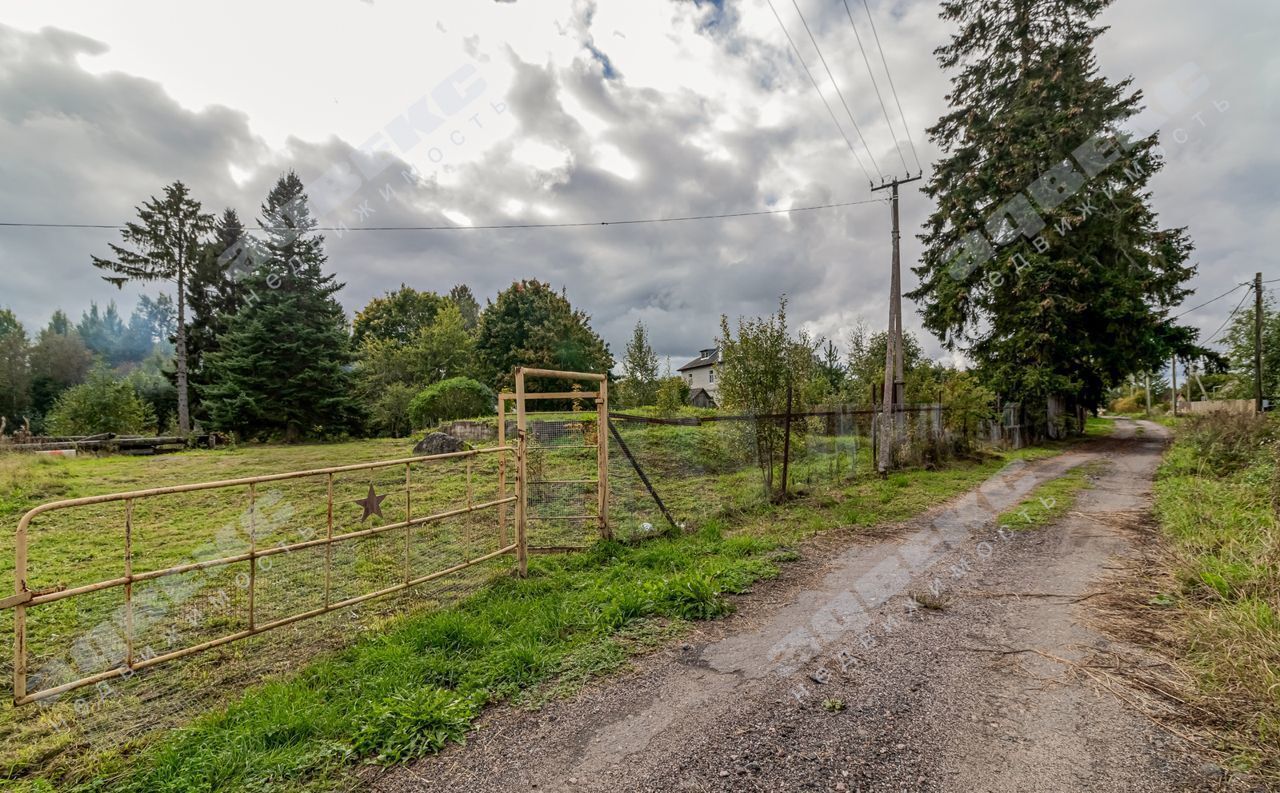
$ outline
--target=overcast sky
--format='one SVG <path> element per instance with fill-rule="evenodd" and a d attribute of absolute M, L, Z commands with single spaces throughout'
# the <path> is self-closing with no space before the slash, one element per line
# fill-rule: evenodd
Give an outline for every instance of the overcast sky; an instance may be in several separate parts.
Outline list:
<path fill-rule="evenodd" d="M 768 3 L 548 0 L 434 2 L 225 0 L 196 15 L 190 5 L 132 0 L 16 0 L 0 10 L 0 221 L 118 224 L 133 217 L 133 206 L 181 178 L 211 212 L 230 205 L 252 220 L 271 182 L 288 167 L 300 173 L 325 225 L 460 225 L 588 221 L 707 214 L 869 200 L 867 180 L 793 54 Z M 856 321 L 885 324 L 890 214 L 882 203 L 836 209 L 724 220 L 564 229 L 328 233 L 330 265 L 347 285 L 339 296 L 349 313 L 401 283 L 442 292 L 465 281 L 483 301 L 518 278 L 540 278 L 566 290 L 618 355 L 637 319 L 647 322 L 659 353 L 678 365 L 714 339 L 719 315 L 764 314 L 786 292 L 793 321 L 839 341 Z M 1200 268 L 1189 308 L 1258 272 L 1277 273 L 1280 98 L 1280 5 L 1272 0 L 1118 0 L 1104 18 L 1113 28 L 1100 43 L 1100 66 L 1113 78 L 1128 76 L 1173 111 L 1162 126 L 1170 164 L 1153 184 L 1164 224 L 1189 226 Z M 868 168 L 896 174 L 914 163 L 860 2 L 849 2 L 895 124 L 887 126 L 841 0 L 802 0 L 799 4 L 866 139 L 866 150 L 844 114 L 791 1 L 774 0 L 779 13 Z M 138 292 L 115 292 L 89 264 L 119 233 L 106 230 L 0 228 L 0 301 L 35 331 L 58 306 L 77 318 L 90 302 L 117 299 L 127 313 Z M 871 0 L 870 7 L 925 173 L 937 155 L 922 131 L 944 111 L 947 80 L 930 53 L 949 36 L 935 0 Z M 904 268 L 920 254 L 915 234 L 930 208 L 913 185 L 903 190 Z M 1208 333 L 1220 326 L 1238 300 L 1232 295 L 1184 318 Z M 918 316 L 908 304 L 905 324 L 918 330 Z"/>

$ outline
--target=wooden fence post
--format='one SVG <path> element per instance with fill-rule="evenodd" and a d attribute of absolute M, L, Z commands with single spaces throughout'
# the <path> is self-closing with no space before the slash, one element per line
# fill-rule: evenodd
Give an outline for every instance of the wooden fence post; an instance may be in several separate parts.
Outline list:
<path fill-rule="evenodd" d="M 607 380 L 600 380 L 596 402 L 597 406 L 597 468 L 598 527 L 602 539 L 613 540 L 613 533 L 608 520 L 608 446 L 609 442 L 608 421 L 608 397 Z"/>
<path fill-rule="evenodd" d="M 786 396 L 786 413 L 784 419 L 784 439 L 782 469 L 782 489 L 781 500 L 785 500 L 788 496 L 788 483 L 791 429 L 791 417 L 793 405 L 793 392 L 792 385 L 788 382 Z"/>
<path fill-rule="evenodd" d="M 500 392 L 498 396 L 497 422 L 497 445 L 501 447 L 506 445 L 505 417 L 506 413 L 506 399 Z M 499 547 L 505 548 L 509 543 L 507 529 L 507 504 L 501 504 L 498 508 L 499 534 Z M 506 453 L 501 451 L 498 455 L 498 500 L 506 498 Z"/>
<path fill-rule="evenodd" d="M 516 534 L 518 575 L 522 578 L 527 577 L 528 548 L 527 543 L 527 492 L 528 488 L 527 469 L 527 461 L 528 447 L 525 396 L 525 375 L 522 367 L 517 367 L 515 371 L 516 404 L 517 418 L 517 471 Z"/>

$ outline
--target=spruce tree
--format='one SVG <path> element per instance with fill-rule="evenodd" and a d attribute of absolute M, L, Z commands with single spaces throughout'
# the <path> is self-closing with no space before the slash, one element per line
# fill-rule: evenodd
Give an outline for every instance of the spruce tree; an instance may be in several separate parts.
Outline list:
<path fill-rule="evenodd" d="M 278 180 L 261 208 L 261 265 L 241 281 L 243 305 L 231 319 L 217 351 L 206 356 L 211 380 L 205 392 L 212 425 L 234 431 L 244 437 L 278 437 L 290 443 L 309 436 L 339 434 L 348 430 L 357 415 L 352 395 L 350 343 L 345 315 L 333 296 L 344 286 L 324 271 L 323 236 L 317 234 L 301 180 L 291 171 Z"/>
<path fill-rule="evenodd" d="M 231 319 L 241 306 L 243 292 L 233 268 L 239 264 L 251 267 L 254 254 L 252 243 L 236 211 L 228 207 L 215 221 L 212 238 L 203 248 L 187 282 L 187 303 L 190 313 L 186 333 L 190 390 L 193 414 L 201 420 L 209 418 L 203 402 L 205 390 L 210 383 L 210 375 L 206 365 L 206 357 L 219 349 L 221 337 L 227 332 Z"/>
<path fill-rule="evenodd" d="M 480 306 L 469 286 L 465 284 L 458 284 L 453 287 L 448 294 L 448 298 L 458 307 L 468 332 L 474 332 L 478 324 L 480 312 Z"/>
<path fill-rule="evenodd" d="M 1129 134 L 1126 122 L 1141 110 L 1141 98 L 1128 79 L 1113 83 L 1099 74 L 1092 47 L 1105 29 L 1094 22 L 1111 0 L 944 0 L 941 17 L 959 26 L 950 43 L 935 51 L 943 68 L 953 71 L 950 111 L 928 132 L 943 154 L 925 191 L 938 205 L 925 227 L 923 263 L 915 269 L 922 285 L 908 296 L 922 302 L 923 323 L 951 349 L 963 349 L 1002 396 L 1040 407 L 1050 395 L 1072 396 L 1089 409 L 1098 406 L 1108 387 L 1132 372 L 1153 368 L 1174 351 L 1187 356 L 1197 351 L 1192 330 L 1175 326 L 1168 313 L 1189 291 L 1183 286 L 1196 269 L 1186 263 L 1192 247 L 1185 230 L 1162 228 L 1150 206 L 1149 180 L 1162 167 L 1157 137 Z"/>
<path fill-rule="evenodd" d="M 179 431 L 184 434 L 190 431 L 185 305 L 186 283 L 212 225 L 212 216 L 202 212 L 200 203 L 191 197 L 187 188 L 180 180 L 164 188 L 164 199 L 151 198 L 136 209 L 140 222 L 128 222 L 122 234 L 123 241 L 130 247 L 109 244 L 115 259 L 92 256 L 93 265 L 114 274 L 103 278 L 119 287 L 129 280 L 174 282 L 177 293 L 176 375 Z"/>

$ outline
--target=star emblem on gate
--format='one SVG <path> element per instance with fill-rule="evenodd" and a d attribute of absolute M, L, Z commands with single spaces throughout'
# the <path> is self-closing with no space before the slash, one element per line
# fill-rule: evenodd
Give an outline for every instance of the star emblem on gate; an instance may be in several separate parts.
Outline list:
<path fill-rule="evenodd" d="M 381 503 L 387 496 L 386 494 L 380 495 L 376 494 L 372 482 L 369 486 L 368 495 L 363 499 L 355 500 L 353 503 L 361 506 L 364 510 L 361 520 L 362 523 L 368 519 L 371 515 L 376 515 L 381 518 L 384 517 L 381 509 Z"/>

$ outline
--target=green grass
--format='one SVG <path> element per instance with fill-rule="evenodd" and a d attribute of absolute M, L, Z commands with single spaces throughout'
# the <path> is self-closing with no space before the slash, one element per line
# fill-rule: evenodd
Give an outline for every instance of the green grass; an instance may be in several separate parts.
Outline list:
<path fill-rule="evenodd" d="M 461 600 L 396 601 L 404 616 L 386 620 L 387 610 L 362 618 L 360 631 L 346 630 L 347 648 L 313 660 L 305 644 L 288 663 L 289 643 L 266 645 L 281 654 L 280 675 L 241 694 L 210 701 L 212 713 L 174 731 L 134 735 L 108 748 L 78 746 L 81 736 L 28 719 L 31 712 L 9 709 L 0 718 L 7 773 L 29 792 L 55 781 L 60 790 L 323 790 L 359 762 L 395 762 L 436 750 L 461 736 L 483 706 L 508 699 L 529 703 L 566 693 L 592 676 L 609 672 L 693 620 L 718 618 L 731 609 L 726 595 L 745 591 L 797 555 L 791 546 L 808 536 L 839 526 L 862 527 L 905 519 L 979 484 L 1011 460 L 1050 457 L 1057 449 L 1038 448 L 962 461 L 941 470 L 896 472 L 886 480 L 866 475 L 833 487 L 820 475 L 793 501 L 778 507 L 758 499 L 758 471 L 741 465 L 714 477 L 696 469 L 716 450 L 689 434 L 662 442 L 667 458 L 695 462 L 675 500 L 685 505 L 703 498 L 717 510 L 697 517 L 698 531 L 637 544 L 601 543 L 581 554 L 534 558 L 527 581 L 502 576 Z M 13 521 L 22 510 L 49 498 L 402 456 L 404 441 L 366 441 L 332 446 L 249 447 L 223 452 L 194 452 L 163 458 L 93 458 L 47 463 L 28 458 L 0 458 L 0 482 L 9 481 L 1 517 Z M 167 553 L 181 557 L 205 540 L 196 528 L 210 526 L 196 507 L 177 510 L 164 525 Z M 199 693 L 216 686 L 198 660 L 183 668 L 159 668 L 138 683 L 172 678 Z M 45 545 L 73 567 L 78 552 L 92 566 L 87 575 L 111 574 L 116 559 L 81 553 L 74 544 Z M 102 536 L 79 537 L 108 551 L 118 549 L 118 537 L 109 523 Z M 434 485 L 456 499 L 458 482 L 443 474 Z M 216 668 L 236 667 L 239 649 L 234 644 Z M 809 462 L 822 474 L 833 460 L 815 455 Z M 676 482 L 675 469 L 658 481 Z"/>
<path fill-rule="evenodd" d="M 1280 486 L 1277 458 L 1280 424 L 1274 417 L 1264 420 L 1203 418 L 1188 419 L 1160 469 L 1156 484 L 1156 512 L 1162 528 L 1175 553 L 1169 574 L 1173 590 L 1153 599 L 1153 603 L 1173 610 L 1167 616 L 1177 650 L 1182 654 L 1206 699 L 1203 705 L 1219 713 L 1225 725 L 1221 747 L 1233 756 L 1233 764 L 1280 783 L 1280 758 L 1274 748 L 1280 744 L 1280 521 L 1276 501 Z M 1234 432 L 1229 425 L 1238 421 L 1241 426 Z"/>
<path fill-rule="evenodd" d="M 1090 416 L 1086 418 L 1085 431 L 1085 435 L 1091 437 L 1108 437 L 1114 434 L 1116 423 L 1111 419 L 1098 418 Z"/>
<path fill-rule="evenodd" d="M 1003 528 L 1020 531 L 1040 528 L 1050 524 L 1064 516 L 1072 509 L 1081 493 L 1091 485 L 1091 478 L 1096 476 L 1106 463 L 1101 460 L 1076 466 L 1063 475 L 1039 485 L 1019 504 L 1001 514 L 997 520 L 997 525 Z"/>

